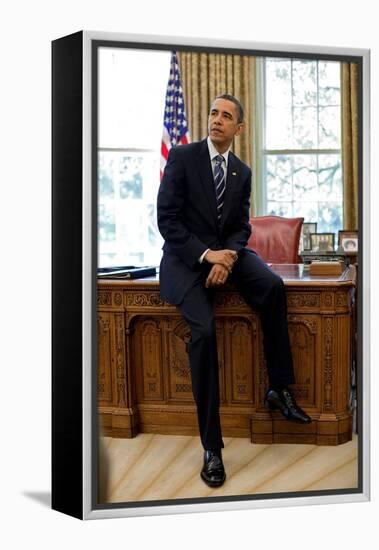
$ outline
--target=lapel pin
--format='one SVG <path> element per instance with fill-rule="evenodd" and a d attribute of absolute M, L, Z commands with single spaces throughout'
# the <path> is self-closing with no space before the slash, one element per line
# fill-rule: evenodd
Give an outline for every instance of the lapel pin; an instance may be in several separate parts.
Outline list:
<path fill-rule="evenodd" d="M 236 172 L 232 172 L 232 175 L 235 176 L 238 174 Z"/>

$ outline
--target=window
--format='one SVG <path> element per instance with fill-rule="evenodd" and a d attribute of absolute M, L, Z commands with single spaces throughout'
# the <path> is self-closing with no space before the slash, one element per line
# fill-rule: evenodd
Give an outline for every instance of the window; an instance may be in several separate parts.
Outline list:
<path fill-rule="evenodd" d="M 163 241 L 157 227 L 156 216 L 156 201 L 160 178 L 160 153 L 166 90 L 170 67 L 171 51 L 144 50 L 104 47 L 99 49 L 98 110 L 98 266 L 133 265 L 159 265 Z M 276 58 L 257 58 L 259 87 L 257 96 L 255 153 L 256 187 L 253 199 L 257 214 L 273 214 L 291 217 L 302 216 L 306 222 L 317 222 L 317 232 L 336 232 L 343 228 L 342 207 L 340 66 L 340 62 Z"/>
<path fill-rule="evenodd" d="M 158 265 L 161 257 L 162 240 L 156 224 L 156 200 L 160 179 L 160 152 L 163 124 L 163 115 L 171 52 L 165 51 L 99 48 L 99 111 L 98 186 L 98 267 L 122 265 Z"/>
<path fill-rule="evenodd" d="M 317 232 L 336 232 L 343 227 L 342 216 L 341 132 L 340 63 L 327 61 L 263 58 L 261 67 L 263 99 L 263 113 L 261 129 L 262 154 L 261 159 L 261 179 L 263 191 L 261 206 L 262 213 L 291 217 L 303 216 L 306 222 L 317 222 Z"/>

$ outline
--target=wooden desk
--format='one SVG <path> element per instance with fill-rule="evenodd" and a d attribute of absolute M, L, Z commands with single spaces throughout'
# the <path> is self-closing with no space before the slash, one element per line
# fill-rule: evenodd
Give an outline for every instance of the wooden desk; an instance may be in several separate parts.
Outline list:
<path fill-rule="evenodd" d="M 221 420 L 224 436 L 249 437 L 256 443 L 304 443 L 324 445 L 337 445 L 351 439 L 352 417 L 349 407 L 350 375 L 352 352 L 352 307 L 355 284 L 355 267 L 350 265 L 340 277 L 310 277 L 302 264 L 294 265 L 274 265 L 273 269 L 284 279 L 287 296 L 289 329 L 297 384 L 291 386 L 299 403 L 314 421 L 308 425 L 300 425 L 286 421 L 278 412 L 270 413 L 264 408 L 263 401 L 268 381 L 263 351 L 261 327 L 258 316 L 249 308 L 233 286 L 229 284 L 216 292 L 215 309 L 220 371 Z M 106 435 L 116 437 L 133 437 L 140 432 L 197 435 L 198 431 L 195 407 L 192 395 L 189 363 L 186 348 L 190 336 L 189 329 L 178 310 L 160 298 L 157 277 L 133 281 L 99 280 L 98 289 L 98 401 L 101 424 Z"/>

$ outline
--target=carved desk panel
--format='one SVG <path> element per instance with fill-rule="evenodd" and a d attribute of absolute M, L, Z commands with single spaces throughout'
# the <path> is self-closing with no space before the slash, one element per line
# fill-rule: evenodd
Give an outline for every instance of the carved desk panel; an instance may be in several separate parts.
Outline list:
<path fill-rule="evenodd" d="M 268 381 L 263 351 L 262 334 L 259 318 L 247 305 L 232 285 L 227 285 L 216 292 L 215 309 L 220 375 L 221 418 L 224 436 L 250 437 L 253 443 L 279 442 L 336 445 L 351 439 L 352 417 L 349 405 L 352 329 L 352 308 L 355 284 L 355 269 L 352 265 L 339 277 L 316 278 L 308 276 L 302 265 L 276 265 L 272 268 L 282 276 L 286 287 L 289 329 L 297 384 L 291 386 L 299 403 L 314 421 L 308 425 L 299 425 L 285 421 L 279 413 L 268 412 L 262 404 Z M 98 401 L 101 424 L 106 435 L 117 437 L 133 437 L 140 432 L 198 435 L 196 412 L 191 389 L 191 379 L 187 349 L 190 335 L 189 328 L 176 308 L 160 299 L 158 278 L 151 278 L 132 281 L 98 280 Z"/>

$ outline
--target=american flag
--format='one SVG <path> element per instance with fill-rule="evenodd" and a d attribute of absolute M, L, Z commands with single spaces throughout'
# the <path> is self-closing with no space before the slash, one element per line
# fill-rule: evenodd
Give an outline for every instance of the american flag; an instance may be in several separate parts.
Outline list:
<path fill-rule="evenodd" d="M 187 125 L 182 88 L 181 84 L 180 73 L 176 52 L 174 50 L 171 57 L 170 72 L 166 94 L 164 117 L 164 123 L 161 150 L 160 174 L 161 180 L 167 162 L 169 151 L 172 146 L 189 143 L 189 133 Z"/>

